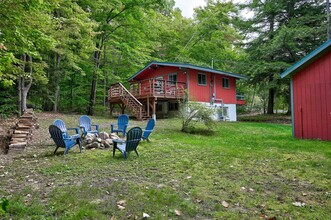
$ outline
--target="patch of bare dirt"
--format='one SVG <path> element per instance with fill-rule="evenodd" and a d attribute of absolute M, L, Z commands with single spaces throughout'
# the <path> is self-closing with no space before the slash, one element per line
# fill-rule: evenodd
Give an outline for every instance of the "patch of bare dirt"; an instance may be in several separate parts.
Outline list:
<path fill-rule="evenodd" d="M 17 118 L 10 118 L 6 119 L 0 119 L 0 155 L 3 154 L 5 154 L 7 151 L 10 137 L 8 131 L 15 126 L 15 125 L 18 120 Z"/>

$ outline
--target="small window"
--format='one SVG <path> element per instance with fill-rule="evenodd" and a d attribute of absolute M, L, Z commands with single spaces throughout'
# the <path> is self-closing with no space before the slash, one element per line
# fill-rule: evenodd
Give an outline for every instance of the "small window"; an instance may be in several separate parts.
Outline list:
<path fill-rule="evenodd" d="M 223 88 L 229 88 L 230 87 L 229 83 L 229 79 L 227 78 L 222 78 L 222 84 Z"/>
<path fill-rule="evenodd" d="M 177 74 L 170 74 L 168 77 L 169 84 L 172 85 L 176 84 L 177 80 Z"/>
<path fill-rule="evenodd" d="M 221 107 L 220 109 L 219 107 L 218 114 L 219 120 L 223 120 L 226 121 L 224 120 L 229 120 L 228 107 Z"/>
<path fill-rule="evenodd" d="M 170 102 L 168 106 L 168 110 L 171 111 L 177 111 L 178 109 L 178 103 L 176 102 L 172 102 L 174 103 Z"/>
<path fill-rule="evenodd" d="M 198 74 L 198 85 L 206 85 L 206 75 L 204 74 Z"/>

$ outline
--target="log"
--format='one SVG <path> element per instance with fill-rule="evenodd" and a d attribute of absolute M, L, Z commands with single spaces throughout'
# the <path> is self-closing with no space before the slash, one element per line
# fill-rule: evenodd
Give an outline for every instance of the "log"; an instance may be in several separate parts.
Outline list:
<path fill-rule="evenodd" d="M 27 142 L 21 142 L 19 143 L 14 143 L 9 145 L 9 149 L 12 148 L 21 147 L 25 147 L 27 144 Z"/>
<path fill-rule="evenodd" d="M 30 126 L 22 124 L 17 124 L 17 128 L 21 129 L 19 128 L 24 129 L 29 129 L 34 126 Z"/>
<path fill-rule="evenodd" d="M 34 123 L 33 124 L 32 120 L 22 119 L 20 119 L 17 124 L 27 125 L 28 126 L 32 126 Z"/>
<path fill-rule="evenodd" d="M 29 134 L 30 133 L 29 129 L 28 131 L 24 130 L 16 130 L 15 129 L 14 134 Z"/>
<path fill-rule="evenodd" d="M 11 135 L 12 133 L 11 138 L 9 146 L 9 151 L 18 152 L 20 152 L 24 150 L 32 136 L 32 133 L 35 128 L 36 118 L 33 113 L 33 109 L 26 109 L 24 113 L 19 119 L 15 126 L 12 130 Z"/>
<path fill-rule="evenodd" d="M 27 140 L 27 138 L 13 138 L 12 137 L 11 142 L 23 142 Z"/>
<path fill-rule="evenodd" d="M 29 115 L 22 115 L 20 118 L 20 119 L 24 119 L 33 120 L 33 116 Z"/>
<path fill-rule="evenodd" d="M 27 134 L 12 134 L 12 138 L 27 138 Z"/>

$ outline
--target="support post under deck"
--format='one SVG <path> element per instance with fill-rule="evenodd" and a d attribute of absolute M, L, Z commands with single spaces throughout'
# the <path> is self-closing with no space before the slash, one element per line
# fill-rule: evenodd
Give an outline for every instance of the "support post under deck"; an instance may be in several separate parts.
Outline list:
<path fill-rule="evenodd" d="M 149 109 L 150 105 L 150 100 L 148 95 L 147 97 L 147 106 L 146 104 L 147 108 L 147 115 L 149 118 L 150 114 L 150 110 L 149 112 L 150 107 Z"/>
<path fill-rule="evenodd" d="M 152 118 L 156 120 L 156 100 L 155 97 L 152 101 Z"/>

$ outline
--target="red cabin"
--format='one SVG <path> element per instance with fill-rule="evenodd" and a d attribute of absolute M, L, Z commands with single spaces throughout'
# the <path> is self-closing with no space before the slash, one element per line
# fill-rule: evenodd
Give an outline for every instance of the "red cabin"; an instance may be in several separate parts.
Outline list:
<path fill-rule="evenodd" d="M 246 77 L 236 74 L 188 64 L 157 62 L 153 61 L 141 70 L 129 78 L 130 90 L 125 89 L 122 84 L 119 83 L 112 85 L 109 91 L 109 98 L 111 113 L 113 108 L 114 104 L 119 104 L 123 111 L 126 106 L 140 119 L 148 118 L 152 116 L 165 117 L 177 111 L 179 101 L 184 98 L 184 91 L 186 90 L 193 101 L 204 103 L 210 107 L 222 109 L 218 112 L 222 114 L 214 117 L 226 118 L 231 121 L 236 121 L 236 104 L 246 104 L 242 96 L 236 96 L 236 79 L 246 79 Z"/>
<path fill-rule="evenodd" d="M 281 74 L 282 79 L 288 75 L 291 75 L 291 92 L 292 114 L 293 135 L 297 138 L 310 139 L 331 140 L 331 40 L 329 40 L 297 63 Z"/>

